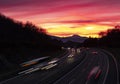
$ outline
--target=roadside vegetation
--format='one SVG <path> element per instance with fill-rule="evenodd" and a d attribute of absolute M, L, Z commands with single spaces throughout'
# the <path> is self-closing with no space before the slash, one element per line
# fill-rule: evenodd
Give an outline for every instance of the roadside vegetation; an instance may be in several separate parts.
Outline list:
<path fill-rule="evenodd" d="M 47 34 L 46 30 L 42 28 L 36 26 L 30 22 L 23 23 L 18 21 L 16 21 L 10 18 L 5 16 L 2 14 L 0 14 L 0 73 L 1 75 L 5 73 L 9 73 L 11 71 L 16 70 L 20 68 L 20 63 L 37 58 L 45 56 L 49 56 L 54 57 L 65 51 L 61 50 L 61 43 L 63 42 L 54 39 L 50 39 L 52 38 L 48 35 Z M 58 54 L 56 54 L 57 52 Z"/>

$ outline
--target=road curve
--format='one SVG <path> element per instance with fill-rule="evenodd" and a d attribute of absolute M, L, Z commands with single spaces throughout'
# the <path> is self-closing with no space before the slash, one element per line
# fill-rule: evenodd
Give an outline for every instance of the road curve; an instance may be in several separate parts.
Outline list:
<path fill-rule="evenodd" d="M 118 67 L 116 61 L 116 60 L 112 54 L 104 50 L 95 48 L 84 48 L 81 53 L 79 53 L 75 52 L 73 57 L 67 57 L 72 54 L 72 51 L 69 51 L 69 53 L 62 57 L 59 62 L 57 67 L 54 68 L 46 71 L 40 71 L 33 73 L 16 77 L 8 80 L 6 81 L 1 82 L 0 84 L 119 84 L 119 76 Z M 101 73 L 98 79 L 96 80 L 87 80 L 88 76 L 93 68 L 97 66 L 99 66 L 101 70 Z"/>

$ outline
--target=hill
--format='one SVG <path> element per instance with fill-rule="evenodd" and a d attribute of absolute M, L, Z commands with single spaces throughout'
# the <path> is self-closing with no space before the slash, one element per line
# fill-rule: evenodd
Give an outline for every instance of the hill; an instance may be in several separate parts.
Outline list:
<path fill-rule="evenodd" d="M 62 48 L 61 47 L 59 44 L 62 42 L 53 39 L 52 40 L 50 36 L 46 34 L 46 30 L 43 29 L 36 26 L 29 22 L 28 22 L 24 24 L 21 22 L 16 21 L 12 19 L 1 14 L 0 15 L 0 66 L 2 71 L 2 68 L 10 68 L 12 66 L 17 66 L 21 63 L 27 60 L 28 60 L 39 57 L 46 55 L 49 53 L 58 51 Z M 5 66 L 2 66 L 3 65 Z"/>
<path fill-rule="evenodd" d="M 78 35 L 71 35 L 73 36 L 65 37 L 59 37 L 51 36 L 52 39 L 56 39 L 62 41 L 64 43 L 71 41 L 71 42 L 82 43 L 88 38 L 86 37 L 82 37 Z"/>

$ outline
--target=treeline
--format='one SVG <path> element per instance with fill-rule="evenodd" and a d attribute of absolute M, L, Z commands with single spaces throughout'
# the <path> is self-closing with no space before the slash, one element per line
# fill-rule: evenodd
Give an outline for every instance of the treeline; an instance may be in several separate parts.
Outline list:
<path fill-rule="evenodd" d="M 14 20 L 7 17 L 1 14 L 0 15 L 0 47 L 9 47 L 7 46 L 17 47 L 26 46 L 31 47 L 29 46 L 34 47 L 38 47 L 42 49 L 49 49 L 49 47 L 51 51 L 51 48 L 54 49 L 59 47 L 60 46 L 55 43 L 59 43 L 59 42 L 55 40 L 55 41 L 49 37 L 50 36 L 46 34 L 46 30 L 41 28 L 39 28 L 31 23 L 29 22 L 25 23 L 27 24 L 20 23 L 22 22 L 14 21 Z"/>
<path fill-rule="evenodd" d="M 50 36 L 46 34 L 46 30 L 42 28 L 40 28 L 34 25 L 30 22 L 24 23 L 17 21 L 14 20 L 1 14 L 0 15 L 0 64 L 1 66 L 6 64 L 7 66 L 10 63 L 14 64 L 18 64 L 27 60 L 29 60 L 38 57 L 43 56 L 43 53 L 54 52 L 58 51 L 62 48 L 61 47 L 62 42 L 51 38 Z M 3 61 L 5 60 L 9 61 L 7 62 Z"/>
<path fill-rule="evenodd" d="M 120 26 L 116 25 L 118 26 L 116 26 L 112 29 L 108 29 L 108 30 L 104 32 L 100 32 L 99 35 L 102 37 L 100 38 L 88 38 L 88 39 L 84 41 L 83 45 L 85 46 L 92 47 L 120 47 Z"/>

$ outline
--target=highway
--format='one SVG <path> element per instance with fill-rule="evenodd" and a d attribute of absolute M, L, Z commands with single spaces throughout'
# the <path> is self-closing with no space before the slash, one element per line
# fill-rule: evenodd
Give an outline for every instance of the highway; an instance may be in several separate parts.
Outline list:
<path fill-rule="evenodd" d="M 78 51 L 76 50 L 78 49 L 68 49 L 68 53 L 60 58 L 59 59 L 55 64 L 57 65 L 51 68 L 45 69 L 41 69 L 35 72 L 30 73 L 26 74 L 17 74 L 19 75 L 12 78 L 8 79 L 4 81 L 1 81 L 0 84 L 119 84 L 119 73 L 118 66 L 116 60 L 112 54 L 104 50 L 95 48 L 85 48 Z M 92 76 L 91 74 L 92 72 Z"/>

